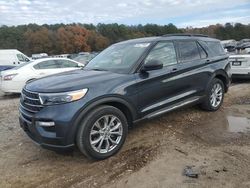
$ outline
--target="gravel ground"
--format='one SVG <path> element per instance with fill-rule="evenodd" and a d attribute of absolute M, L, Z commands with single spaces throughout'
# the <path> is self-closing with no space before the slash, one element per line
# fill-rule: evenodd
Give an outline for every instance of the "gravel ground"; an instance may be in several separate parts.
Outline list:
<path fill-rule="evenodd" d="M 151 187 L 250 187 L 250 89 L 249 84 L 240 83 L 232 86 L 228 94 L 226 94 L 224 103 L 222 107 L 219 111 L 210 113 L 202 111 L 197 107 L 188 108 L 169 113 L 161 117 L 152 120 L 139 123 L 129 130 L 129 135 L 121 151 L 116 155 L 104 161 L 91 161 L 83 156 L 76 150 L 70 153 L 60 154 L 40 148 L 31 141 L 20 128 L 18 122 L 18 106 L 19 100 L 18 95 L 4 97 L 0 95 L 0 187 Z M 198 173 L 198 178 L 190 178 L 183 175 L 183 169 L 187 166 L 191 166 L 194 171 Z"/>

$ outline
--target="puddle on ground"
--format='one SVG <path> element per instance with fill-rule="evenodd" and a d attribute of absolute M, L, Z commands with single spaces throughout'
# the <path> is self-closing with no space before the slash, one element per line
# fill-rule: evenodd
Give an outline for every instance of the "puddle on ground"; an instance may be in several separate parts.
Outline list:
<path fill-rule="evenodd" d="M 228 131 L 231 132 L 240 133 L 240 132 L 244 133 L 245 132 L 250 132 L 250 119 L 245 117 L 228 116 L 227 115 L 228 125 Z"/>
<path fill-rule="evenodd" d="M 229 132 L 235 133 L 239 133 L 250 132 L 250 105 L 235 105 L 229 108 L 226 108 L 224 113 L 227 119 L 228 129 Z"/>
<path fill-rule="evenodd" d="M 250 143 L 250 105 L 234 105 L 213 113 L 208 114 L 208 116 L 200 123 L 197 126 L 188 128 L 186 131 L 187 134 L 192 136 L 192 138 L 197 138 L 206 142 L 210 144 L 215 144 L 215 145 L 223 143 Z"/>

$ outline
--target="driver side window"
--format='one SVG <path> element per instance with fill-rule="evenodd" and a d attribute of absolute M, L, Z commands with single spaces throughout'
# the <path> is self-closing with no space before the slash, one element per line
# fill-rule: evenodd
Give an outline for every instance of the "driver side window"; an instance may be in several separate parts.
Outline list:
<path fill-rule="evenodd" d="M 24 57 L 20 54 L 18 54 L 16 55 L 19 61 L 24 62 L 25 61 Z"/>
<path fill-rule="evenodd" d="M 25 56 L 22 54 L 16 54 L 16 55 L 18 59 L 18 61 L 23 62 L 29 62 L 29 59 Z"/>
<path fill-rule="evenodd" d="M 176 54 L 173 42 L 168 42 L 168 41 L 166 42 L 161 42 L 157 43 L 154 47 L 150 52 L 145 60 L 145 64 L 152 60 L 156 60 L 164 64 L 163 65 L 163 66 L 174 65 L 172 64 L 177 64 L 177 61 Z"/>

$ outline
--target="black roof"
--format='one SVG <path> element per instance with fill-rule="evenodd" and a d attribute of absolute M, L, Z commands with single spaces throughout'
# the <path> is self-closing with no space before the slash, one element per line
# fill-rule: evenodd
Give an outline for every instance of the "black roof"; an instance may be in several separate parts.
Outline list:
<path fill-rule="evenodd" d="M 220 41 L 220 40 L 213 38 L 208 37 L 210 36 L 199 34 L 183 34 L 177 33 L 179 34 L 167 34 L 162 36 L 154 37 L 146 37 L 142 38 L 132 39 L 125 41 L 120 42 L 119 44 L 128 43 L 137 43 L 148 42 L 152 42 L 164 40 L 168 40 L 185 39 L 189 39 L 191 38 L 196 40 L 209 41 Z"/>
<path fill-rule="evenodd" d="M 198 34 L 183 33 L 178 33 L 174 34 L 167 34 L 163 35 L 163 37 L 178 36 L 194 37 L 210 37 L 208 35 Z"/>

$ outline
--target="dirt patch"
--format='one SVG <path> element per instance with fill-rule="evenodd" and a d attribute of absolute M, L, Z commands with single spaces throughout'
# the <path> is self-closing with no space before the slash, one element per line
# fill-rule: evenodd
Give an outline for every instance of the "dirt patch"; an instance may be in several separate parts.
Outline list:
<path fill-rule="evenodd" d="M 143 167 L 147 165 L 147 163 L 148 163 L 153 160 L 154 156 L 156 156 L 157 146 L 158 145 L 154 146 L 144 146 L 136 147 L 132 148 L 127 151 L 123 153 L 122 158 L 114 160 L 112 162 L 114 165 L 120 162 L 121 159 L 122 159 L 123 163 L 117 170 L 113 170 L 115 169 L 113 168 L 108 171 L 112 171 L 116 172 L 109 176 L 108 180 L 111 181 L 120 177 L 125 173 L 128 172 L 135 172 L 139 170 Z"/>
<path fill-rule="evenodd" d="M 225 97 L 225 102 L 223 106 L 219 111 L 210 113 L 202 111 L 197 107 L 188 108 L 169 113 L 161 117 L 152 120 L 139 123 L 129 130 L 128 137 L 121 151 L 116 155 L 104 161 L 92 161 L 86 158 L 76 150 L 72 153 L 62 154 L 58 154 L 41 148 L 35 145 L 25 134 L 18 125 L 18 110 L 19 96 L 0 98 L 0 187 L 191 187 L 250 187 L 250 175 L 249 171 L 250 163 L 250 134 L 248 131 L 248 123 L 250 107 L 248 103 L 250 96 L 250 88 L 248 84 L 239 84 L 231 87 L 229 92 Z M 199 179 L 191 179 L 182 175 L 183 170 L 187 165 L 194 166 L 199 173 Z"/>
<path fill-rule="evenodd" d="M 249 105 L 250 103 L 250 97 L 246 96 L 247 97 L 242 97 L 236 98 L 236 99 L 235 103 L 241 105 Z"/>

